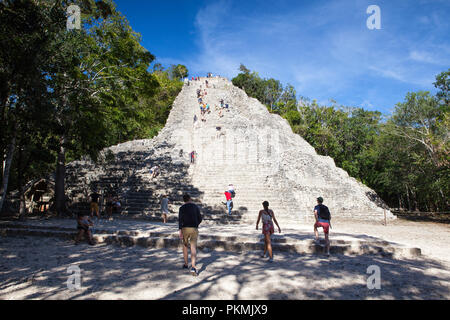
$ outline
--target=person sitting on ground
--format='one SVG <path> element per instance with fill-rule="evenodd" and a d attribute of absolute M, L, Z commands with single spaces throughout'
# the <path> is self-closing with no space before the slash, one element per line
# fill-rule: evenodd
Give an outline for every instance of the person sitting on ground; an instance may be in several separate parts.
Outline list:
<path fill-rule="evenodd" d="M 269 209 L 269 202 L 264 200 L 263 205 L 264 209 L 259 212 L 258 219 L 256 225 L 256 230 L 258 230 L 260 220 L 262 219 L 263 227 L 262 234 L 263 232 L 265 244 L 264 247 L 264 252 L 262 256 L 264 258 L 267 252 L 269 253 L 269 262 L 273 262 L 273 253 L 271 243 L 271 236 L 274 232 L 274 222 L 277 226 L 280 234 L 281 230 L 278 223 L 276 219 L 273 211 Z"/>
<path fill-rule="evenodd" d="M 77 228 L 78 232 L 77 236 L 75 240 L 75 244 L 79 244 L 81 241 L 84 235 L 85 235 L 90 245 L 94 245 L 95 244 L 93 240 L 92 234 L 90 230 L 90 227 L 94 225 L 90 218 L 88 214 L 86 214 L 83 212 L 79 212 L 77 215 Z"/>
<path fill-rule="evenodd" d="M 330 220 L 331 222 L 331 215 L 329 210 L 327 206 L 323 205 L 323 198 L 319 197 L 317 200 L 318 205 L 314 209 L 315 220 L 316 220 L 314 227 L 315 239 L 316 244 L 319 244 L 319 235 L 318 228 L 322 228 L 325 235 L 326 253 L 329 257 L 330 252 L 329 230 L 331 225 Z"/>
<path fill-rule="evenodd" d="M 166 224 L 168 220 L 169 208 L 168 209 L 169 200 L 166 194 L 162 196 L 161 205 L 161 214 L 162 212 L 163 223 Z"/>
<path fill-rule="evenodd" d="M 180 207 L 179 212 L 179 236 L 183 243 L 183 254 L 184 262 L 183 269 L 188 269 L 188 247 L 190 244 L 191 254 L 191 274 L 195 276 L 198 275 L 196 267 L 197 239 L 198 241 L 198 227 L 202 221 L 202 216 L 199 207 L 192 202 L 191 198 L 187 193 L 183 197 L 184 205 Z"/>

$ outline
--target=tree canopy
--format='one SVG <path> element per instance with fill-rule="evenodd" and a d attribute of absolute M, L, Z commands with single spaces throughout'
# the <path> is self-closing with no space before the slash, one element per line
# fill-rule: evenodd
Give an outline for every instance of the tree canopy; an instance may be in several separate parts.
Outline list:
<path fill-rule="evenodd" d="M 120 14 L 111 0 L 80 0 L 76 1 L 48 0 L 8 0 L 0 3 L 0 42 L 3 48 L 9 48 L 0 52 L 0 121 L 1 133 L 0 144 L 4 158 L 0 204 L 1 209 L 7 191 L 21 187 L 28 180 L 55 170 L 55 182 L 56 210 L 61 211 L 64 206 L 65 190 L 64 182 L 66 162 L 88 155 L 95 161 L 102 149 L 122 141 L 153 137 L 164 125 L 172 103 L 182 86 L 180 79 L 188 73 L 187 68 L 180 65 L 166 72 L 162 66 L 152 73 L 149 68 L 156 58 L 140 44 L 141 36 L 133 31 L 125 17 Z M 67 30 L 67 7 L 73 4 L 81 8 L 81 29 Z"/>

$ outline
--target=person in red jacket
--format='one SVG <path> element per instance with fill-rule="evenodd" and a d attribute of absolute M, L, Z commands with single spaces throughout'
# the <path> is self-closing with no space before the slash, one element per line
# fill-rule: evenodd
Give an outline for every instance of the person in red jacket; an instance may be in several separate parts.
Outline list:
<path fill-rule="evenodd" d="M 228 214 L 231 215 L 232 213 L 233 203 L 232 199 L 232 195 L 229 191 L 225 191 L 225 193 L 224 193 L 226 197 L 227 202 L 226 203 L 228 211 Z"/>

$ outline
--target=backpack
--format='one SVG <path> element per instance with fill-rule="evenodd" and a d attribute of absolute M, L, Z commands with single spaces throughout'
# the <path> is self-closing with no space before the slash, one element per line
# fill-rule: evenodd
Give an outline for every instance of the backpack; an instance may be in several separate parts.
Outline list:
<path fill-rule="evenodd" d="M 319 205 L 319 210 L 318 214 L 319 218 L 326 220 L 331 220 L 331 215 L 329 210 L 327 206 L 323 205 Z"/>

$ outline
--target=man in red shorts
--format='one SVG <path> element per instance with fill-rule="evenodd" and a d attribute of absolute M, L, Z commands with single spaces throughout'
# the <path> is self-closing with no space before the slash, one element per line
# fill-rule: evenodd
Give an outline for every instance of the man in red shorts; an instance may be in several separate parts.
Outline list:
<path fill-rule="evenodd" d="M 329 256 L 330 252 L 329 232 L 330 226 L 331 215 L 328 208 L 323 203 L 323 198 L 319 197 L 317 200 L 318 204 L 314 209 L 314 213 L 316 221 L 314 226 L 315 238 L 316 243 L 319 243 L 319 235 L 318 228 L 323 228 L 324 234 L 325 234 L 326 250 L 327 255 Z"/>

